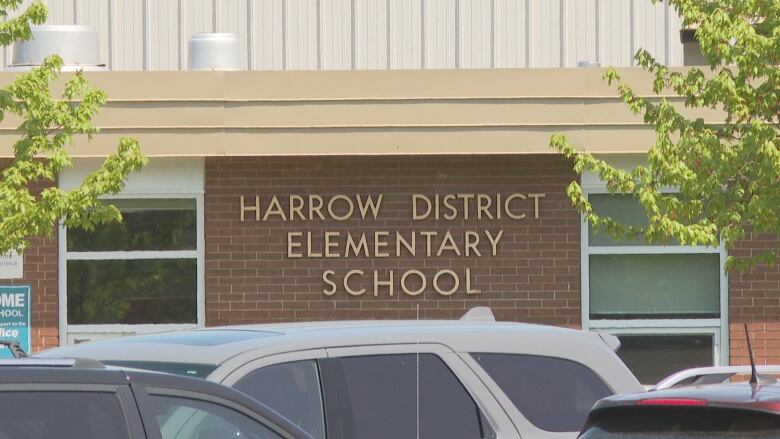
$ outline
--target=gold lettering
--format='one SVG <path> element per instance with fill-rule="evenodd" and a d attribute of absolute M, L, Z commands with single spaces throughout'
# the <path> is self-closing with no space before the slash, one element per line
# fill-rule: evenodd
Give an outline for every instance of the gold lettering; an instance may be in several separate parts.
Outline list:
<path fill-rule="evenodd" d="M 529 197 L 534 199 L 534 218 L 537 219 L 539 218 L 539 198 L 545 198 L 547 194 L 541 193 L 529 193 L 528 196 Z"/>
<path fill-rule="evenodd" d="M 457 218 L 457 210 L 450 202 L 455 199 L 455 195 L 450 194 L 443 196 L 443 203 L 444 207 L 448 209 L 451 213 L 449 214 L 445 213 L 444 216 L 445 219 L 450 220 Z"/>
<path fill-rule="evenodd" d="M 469 200 L 474 198 L 474 194 L 457 194 L 457 197 L 463 200 L 464 219 L 469 219 Z"/>
<path fill-rule="evenodd" d="M 369 208 L 370 208 L 374 219 L 378 219 L 377 218 L 383 197 L 383 194 L 379 194 L 376 202 L 369 194 L 364 201 L 360 196 L 356 196 L 362 220 L 363 218 L 364 220 Z"/>
<path fill-rule="evenodd" d="M 369 251 L 366 238 L 365 233 L 362 233 L 357 245 L 353 239 L 351 233 L 348 233 L 347 236 L 346 247 L 344 257 L 348 259 L 350 252 L 351 248 L 353 253 L 357 257 L 362 248 L 365 258 L 369 258 Z"/>
<path fill-rule="evenodd" d="M 458 275 L 453 271 L 448 269 L 437 271 L 437 273 L 434 276 L 433 281 L 433 285 L 436 292 L 443 296 L 450 296 L 458 289 L 460 281 Z M 439 285 L 439 280 L 441 276 L 446 274 L 450 275 L 454 282 L 453 287 L 449 290 L 443 290 Z"/>
<path fill-rule="evenodd" d="M 309 219 L 313 221 L 315 212 L 321 220 L 325 219 L 321 211 L 324 202 L 323 198 L 319 195 L 309 195 L 309 210 L 308 208 L 309 215 Z M 315 200 L 317 204 L 314 203 Z"/>
<path fill-rule="evenodd" d="M 339 221 L 343 221 L 348 219 L 352 216 L 354 209 L 353 203 L 351 199 L 344 195 L 334 195 L 329 201 L 327 205 L 327 209 L 329 214 L 334 220 Z M 347 213 L 343 215 L 338 215 L 334 210 L 334 205 L 337 200 L 342 200 L 347 203 L 348 209 Z"/>
<path fill-rule="evenodd" d="M 504 231 L 500 230 L 495 237 L 492 236 L 490 231 L 486 230 L 485 229 L 485 233 L 492 246 L 492 256 L 496 256 L 497 252 L 497 247 L 500 240 L 503 235 Z"/>
<path fill-rule="evenodd" d="M 526 217 L 526 213 L 518 214 L 513 213 L 510 209 L 510 204 L 513 199 L 518 198 L 525 200 L 527 198 L 522 194 L 518 193 L 514 193 L 507 197 L 504 202 L 504 209 L 507 216 L 513 219 L 517 220 L 522 219 Z"/>
<path fill-rule="evenodd" d="M 246 206 L 245 202 L 245 198 L 242 194 L 240 197 L 240 219 L 242 222 L 245 221 L 245 212 L 250 211 L 255 211 L 255 220 L 260 222 L 260 215 L 261 217 L 260 208 L 260 196 L 255 196 L 255 206 Z"/>
<path fill-rule="evenodd" d="M 288 258 L 299 258 L 303 257 L 303 253 L 293 253 L 293 249 L 301 246 L 301 242 L 293 242 L 293 237 L 302 237 L 302 232 L 288 232 L 288 250 L 287 254 Z"/>
<path fill-rule="evenodd" d="M 427 231 L 423 231 L 419 233 L 426 237 L 426 253 L 427 257 L 431 257 L 432 253 L 431 251 L 432 249 L 432 237 L 437 235 L 437 232 Z"/>
<path fill-rule="evenodd" d="M 412 194 L 413 216 L 413 220 L 422 220 L 427 218 L 430 216 L 432 209 L 432 205 L 430 199 L 426 196 L 422 194 Z M 418 200 L 423 200 L 427 205 L 427 211 L 423 214 L 419 214 L 417 209 L 418 205 Z"/>
<path fill-rule="evenodd" d="M 336 258 L 341 255 L 337 252 L 335 253 L 331 252 L 331 249 L 338 246 L 338 241 L 331 240 L 332 237 L 338 239 L 340 232 L 325 232 L 325 258 Z"/>
<path fill-rule="evenodd" d="M 302 196 L 298 195 L 291 195 L 290 198 L 289 219 L 292 221 L 295 220 L 296 213 L 302 221 L 307 219 L 303 213 L 304 200 Z"/>
<path fill-rule="evenodd" d="M 465 270 L 466 284 L 466 294 L 468 295 L 479 294 L 482 292 L 481 289 L 472 289 L 471 284 L 471 273 L 470 268 L 466 268 Z"/>
<path fill-rule="evenodd" d="M 322 253 L 320 252 L 313 252 L 312 249 L 312 234 L 309 230 L 309 232 L 307 232 L 307 256 L 310 258 L 314 257 L 318 258 L 322 257 Z"/>
<path fill-rule="evenodd" d="M 423 273 L 417 270 L 412 269 L 405 272 L 402 276 L 400 280 L 401 290 L 406 294 L 410 296 L 416 296 L 420 294 L 425 290 L 427 283 L 426 278 Z M 411 275 L 416 275 L 420 278 L 421 286 L 416 290 L 410 290 L 406 285 L 406 279 Z"/>
<path fill-rule="evenodd" d="M 374 256 L 378 258 L 389 257 L 389 253 L 381 250 L 388 246 L 386 238 L 389 237 L 390 231 L 376 231 L 374 234 Z"/>
<path fill-rule="evenodd" d="M 481 257 L 481 253 L 478 249 L 478 245 L 480 241 L 479 234 L 473 231 L 465 231 L 465 254 L 468 258 L 471 254 L 472 249 L 476 256 Z"/>
<path fill-rule="evenodd" d="M 322 280 L 332 288 L 330 290 L 326 289 L 323 290 L 323 293 L 328 296 L 334 295 L 337 289 L 336 284 L 330 278 L 335 275 L 335 271 L 331 270 L 327 270 L 323 272 Z"/>
<path fill-rule="evenodd" d="M 276 196 L 273 196 L 269 205 L 262 219 L 265 221 L 272 215 L 278 215 L 282 221 L 286 221 L 286 216 L 283 210 L 279 201 Z"/>
<path fill-rule="evenodd" d="M 363 295 L 366 291 L 365 287 L 359 290 L 353 290 L 349 285 L 349 280 L 353 275 L 357 274 L 362 276 L 365 273 L 361 270 L 349 270 L 344 277 L 343 281 L 343 285 L 347 293 L 353 296 L 358 296 Z"/>
<path fill-rule="evenodd" d="M 396 257 L 401 257 L 401 244 L 405 247 L 412 257 L 416 256 L 416 233 L 412 232 L 411 235 L 411 243 L 404 238 L 400 232 L 396 232 Z"/>
<path fill-rule="evenodd" d="M 447 230 L 437 252 L 437 257 L 442 255 L 443 251 L 447 250 L 449 251 L 453 251 L 457 256 L 461 256 L 461 252 L 456 244 L 452 235 L 449 230 Z"/>
<path fill-rule="evenodd" d="M 393 270 L 389 270 L 389 279 L 386 281 L 380 281 L 378 277 L 378 271 L 374 269 L 374 296 L 378 296 L 379 292 L 378 290 L 379 286 L 389 286 L 389 294 L 391 297 L 394 295 L 393 282 Z"/>
<path fill-rule="evenodd" d="M 479 194 L 477 200 L 477 204 L 478 210 L 477 215 L 478 219 L 482 220 L 482 213 L 486 214 L 486 217 L 490 219 L 495 219 L 489 209 L 491 208 L 492 200 L 490 196 L 486 194 Z"/>

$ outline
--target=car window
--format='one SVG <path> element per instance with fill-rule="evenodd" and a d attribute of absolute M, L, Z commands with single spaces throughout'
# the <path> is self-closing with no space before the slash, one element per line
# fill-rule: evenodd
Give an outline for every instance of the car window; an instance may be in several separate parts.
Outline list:
<path fill-rule="evenodd" d="M 344 389 L 340 389 L 351 408 L 354 430 L 352 438 L 391 439 L 420 437 L 426 438 L 471 439 L 494 436 L 477 406 L 459 380 L 438 356 L 431 354 L 400 354 L 350 357 L 340 358 Z"/>
<path fill-rule="evenodd" d="M 276 364 L 258 369 L 241 378 L 233 387 L 261 402 L 279 413 L 317 439 L 325 439 L 325 426 L 322 397 L 319 374 L 316 361 L 312 360 L 305 360 Z"/>
<path fill-rule="evenodd" d="M 151 396 L 151 409 L 157 423 L 162 439 L 215 439 L 236 438 L 259 439 L 281 439 L 281 437 L 270 429 L 256 420 L 237 411 L 221 405 L 205 401 L 179 397 L 159 396 Z"/>
<path fill-rule="evenodd" d="M 780 416 L 772 414 L 743 410 L 734 410 L 711 408 L 703 409 L 688 409 L 676 408 L 642 408 L 641 410 L 615 409 L 614 414 L 601 417 L 584 431 L 580 439 L 691 439 L 714 438 L 757 439 L 777 438 L 780 430 Z"/>
<path fill-rule="evenodd" d="M 577 362 L 560 358 L 512 354 L 476 353 L 471 355 L 497 384 L 522 414 L 538 428 L 553 432 L 566 432 L 579 431 L 586 420 L 590 410 L 598 399 L 614 394 L 609 388 L 592 370 Z"/>
<path fill-rule="evenodd" d="M 0 412 L 2 416 L 0 423 L 0 439 L 128 439 L 127 426 L 118 396 L 114 393 L 102 392 L 88 392 L 8 391 L 0 393 Z"/>

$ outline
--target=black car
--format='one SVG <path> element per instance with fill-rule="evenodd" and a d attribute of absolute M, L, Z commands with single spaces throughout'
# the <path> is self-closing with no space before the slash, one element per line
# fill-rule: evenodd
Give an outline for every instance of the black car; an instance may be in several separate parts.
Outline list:
<path fill-rule="evenodd" d="M 95 361 L 18 359 L 0 361 L 0 439 L 282 439 L 310 439 L 310 436 L 272 410 L 234 390 L 203 380 L 158 373 L 108 368 Z"/>
<path fill-rule="evenodd" d="M 595 405 L 581 434 L 580 439 L 661 439 L 744 438 L 757 439 L 780 438 L 780 385 L 771 380 L 763 384 L 737 383 L 689 386 L 649 392 L 605 398 Z"/>

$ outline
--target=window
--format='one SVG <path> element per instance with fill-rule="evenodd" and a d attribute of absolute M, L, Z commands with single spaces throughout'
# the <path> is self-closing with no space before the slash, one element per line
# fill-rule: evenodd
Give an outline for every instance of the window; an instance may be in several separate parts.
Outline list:
<path fill-rule="evenodd" d="M 124 198 L 107 201 L 119 208 L 123 215 L 123 221 L 98 226 L 93 230 L 70 229 L 66 231 L 65 265 L 66 269 L 67 321 L 69 325 L 156 324 L 198 324 L 198 273 L 199 269 L 198 234 L 198 201 L 194 198 Z"/>
<path fill-rule="evenodd" d="M 0 427 L 0 439 L 117 439 L 128 438 L 127 427 L 118 396 L 114 393 L 84 392 L 6 391 L 0 393 L 0 413 L 4 414 Z"/>
<path fill-rule="evenodd" d="M 233 387 L 237 389 L 268 406 L 317 439 L 325 439 L 325 426 L 322 393 L 317 365 L 314 360 L 305 360 L 278 364 L 264 367 L 248 374 L 239 380 Z"/>
<path fill-rule="evenodd" d="M 459 380 L 438 356 L 431 354 L 400 354 L 350 357 L 340 359 L 343 376 L 343 389 L 339 389 L 343 394 L 344 403 L 350 407 L 346 412 L 351 413 L 355 431 L 348 438 L 394 439 L 420 437 L 424 439 L 430 438 L 467 439 L 494 437 L 479 409 Z M 417 434 L 419 421 L 419 437 Z"/>
<path fill-rule="evenodd" d="M 551 357 L 511 354 L 482 354 L 476 353 L 471 355 L 496 383 L 524 416 L 537 427 L 543 430 L 554 432 L 566 432 L 579 431 L 585 422 L 589 412 L 596 401 L 613 393 L 603 381 L 591 370 L 582 364 L 569 360 Z"/>
<path fill-rule="evenodd" d="M 209 402 L 179 397 L 157 396 L 151 396 L 151 409 L 160 431 L 161 439 L 211 439 L 234 438 L 261 439 L 282 439 L 279 435 L 257 421 L 246 415 L 224 406 Z"/>
<path fill-rule="evenodd" d="M 633 240 L 619 241 L 587 224 L 583 223 L 583 324 L 585 328 L 609 332 L 618 336 L 622 344 L 618 353 L 643 384 L 654 384 L 659 380 L 683 368 L 717 364 L 727 354 L 720 351 L 719 342 L 725 331 L 726 295 L 725 275 L 722 270 L 725 253 L 723 248 L 684 246 L 674 242 L 663 245 L 650 245 L 640 238 Z M 610 216 L 623 224 L 641 227 L 646 226 L 648 221 L 644 210 L 632 196 L 602 193 L 602 189 L 595 188 L 587 195 L 596 213 Z"/>

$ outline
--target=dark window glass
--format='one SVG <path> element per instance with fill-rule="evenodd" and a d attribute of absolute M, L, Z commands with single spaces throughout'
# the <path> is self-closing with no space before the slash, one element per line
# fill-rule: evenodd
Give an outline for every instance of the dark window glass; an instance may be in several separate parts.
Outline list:
<path fill-rule="evenodd" d="M 163 362 L 147 361 L 119 361 L 105 360 L 101 363 L 114 366 L 155 371 L 178 375 L 200 378 L 205 378 L 216 369 L 216 365 L 202 364 Z"/>
<path fill-rule="evenodd" d="M 112 393 L 82 392 L 48 392 L 44 391 L 14 392 L 0 392 L 0 411 L 2 418 L 0 425 L 0 438 L 5 439 L 122 439 L 128 437 L 126 422 L 117 396 Z"/>
<path fill-rule="evenodd" d="M 345 392 L 351 406 L 354 422 L 355 438 L 392 439 L 417 437 L 417 420 L 419 419 L 419 437 L 425 439 L 471 439 L 493 436 L 475 403 L 457 378 L 440 358 L 431 354 L 419 355 L 419 418 L 417 400 L 417 356 L 413 354 L 398 355 L 380 355 L 342 358 L 341 363 L 346 387 Z"/>
<path fill-rule="evenodd" d="M 568 432 L 579 431 L 586 420 L 589 412 L 596 401 L 613 393 L 607 386 L 592 370 L 577 362 L 558 358 L 537 356 L 509 354 L 472 354 L 473 358 L 479 363 L 510 399 L 516 407 L 531 423 L 543 430 L 557 432 Z"/>
<path fill-rule="evenodd" d="M 229 438 L 266 439 L 282 439 L 279 435 L 256 420 L 232 409 L 213 403 L 185 398 L 161 396 L 151 396 L 151 410 L 155 416 L 161 435 L 161 439 L 225 439 Z"/>
<path fill-rule="evenodd" d="M 710 408 L 706 409 L 676 408 L 642 408 L 641 410 L 617 409 L 601 418 L 585 431 L 580 439 L 698 439 L 709 438 L 762 439 L 777 438 L 780 430 L 780 416 L 758 412 Z"/>
<path fill-rule="evenodd" d="M 196 259 L 145 259 L 143 260 L 69 260 L 67 266 L 68 321 L 71 324 L 103 324 L 186 323 L 196 323 L 197 317 Z"/>
<path fill-rule="evenodd" d="M 273 365 L 261 368 L 248 374 L 238 381 L 233 387 L 261 402 L 282 415 L 315 438 L 320 439 L 325 438 L 325 431 L 322 395 L 317 365 L 314 360 L 307 360 Z"/>
<path fill-rule="evenodd" d="M 196 220 L 196 205 L 194 199 L 122 199 L 110 201 L 122 212 L 123 220 L 97 226 L 91 231 L 75 228 L 69 229 L 67 235 L 67 251 L 140 251 L 163 250 L 195 250 L 197 241 Z"/>
<path fill-rule="evenodd" d="M 642 384 L 655 384 L 664 378 L 680 370 L 696 367 L 713 366 L 713 337 L 709 335 L 664 335 L 653 334 L 649 335 L 618 335 L 621 345 L 618 354 L 627 366 Z"/>

